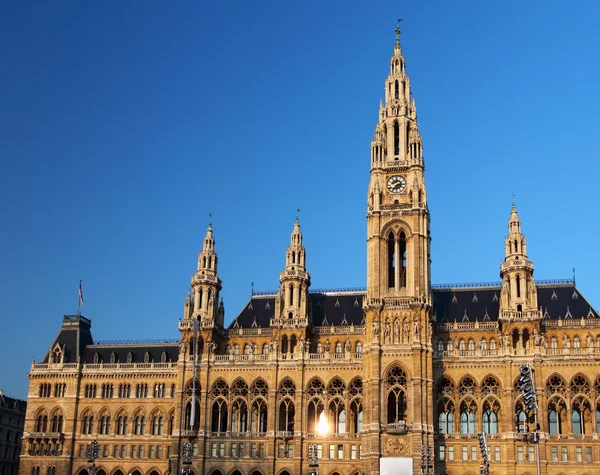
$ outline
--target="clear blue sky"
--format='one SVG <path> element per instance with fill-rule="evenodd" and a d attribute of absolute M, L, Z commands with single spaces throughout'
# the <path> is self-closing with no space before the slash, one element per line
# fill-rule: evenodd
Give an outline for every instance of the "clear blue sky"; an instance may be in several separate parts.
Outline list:
<path fill-rule="evenodd" d="M 396 17 L 404 17 L 402 43 L 415 94 L 424 146 L 433 239 L 433 283 L 497 281 L 513 191 L 538 279 L 569 278 L 576 267 L 578 287 L 596 307 L 600 306 L 598 237 L 598 177 L 600 173 L 598 2 L 394 2 L 161 2 L 10 2 L 0 6 L 0 144 L 1 280 L 0 387 L 13 396 L 26 397 L 30 358 L 41 359 L 58 331 L 63 314 L 76 312 L 78 282 L 83 279 L 86 303 L 83 313 L 92 319 L 94 339 L 178 338 L 177 324 L 211 211 L 219 256 L 227 323 L 235 317 L 250 296 L 252 280 L 257 290 L 276 289 L 297 206 L 307 249 L 307 262 L 314 288 L 365 286 L 366 191 L 369 175 L 369 149 L 393 45 Z"/>

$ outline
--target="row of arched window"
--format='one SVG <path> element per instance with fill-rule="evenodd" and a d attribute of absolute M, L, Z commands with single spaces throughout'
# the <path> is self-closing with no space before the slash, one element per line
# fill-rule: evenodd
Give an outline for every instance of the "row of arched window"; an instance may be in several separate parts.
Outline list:
<path fill-rule="evenodd" d="M 33 466 L 31 469 L 31 475 L 55 475 L 57 474 L 55 466 L 48 466 L 44 472 L 42 472 L 39 466 Z"/>
<path fill-rule="evenodd" d="M 437 385 L 438 402 L 437 407 L 439 433 L 450 434 L 457 432 L 463 434 L 474 434 L 482 431 L 492 435 L 500 432 L 499 425 L 501 418 L 501 386 L 496 376 L 488 376 L 482 380 L 481 384 L 477 384 L 474 378 L 468 375 L 461 379 L 457 387 L 449 377 L 443 377 Z M 585 434 L 600 433 L 600 375 L 593 384 L 583 373 L 573 376 L 568 384 L 561 375 L 555 374 L 546 379 L 542 391 L 538 391 L 538 403 L 542 409 L 538 412 L 544 415 L 541 419 L 542 431 L 552 434 Z M 528 431 L 532 428 L 533 421 L 524 406 L 517 378 L 512 389 L 516 397 L 514 409 L 502 412 L 505 421 L 510 423 L 506 430 Z"/>
<path fill-rule="evenodd" d="M 246 432 L 261 433 L 267 431 L 268 411 L 268 384 L 260 377 L 249 385 L 240 377 L 230 385 L 220 377 L 212 385 L 208 393 L 210 413 L 209 428 L 214 433 L 236 432 Z M 359 433 L 362 429 L 362 398 L 363 390 L 361 377 L 355 377 L 347 386 L 340 377 L 333 378 L 327 385 L 318 377 L 312 379 L 307 386 L 307 416 L 306 431 L 310 433 L 318 433 L 320 424 L 328 424 L 328 430 L 334 433 Z M 278 431 L 293 432 L 296 424 L 296 386 L 292 379 L 286 377 L 280 382 L 277 393 L 276 410 L 277 415 L 276 426 Z M 186 430 L 199 427 L 200 419 L 200 384 L 191 380 L 186 387 L 186 406 L 184 424 Z M 394 400 L 400 401 L 394 417 L 404 418 L 406 409 L 405 396 L 398 396 L 399 393 L 405 394 L 406 388 L 395 385 Z M 196 410 L 191 410 L 194 403 Z M 406 382 L 406 376 L 402 380 Z"/>
<path fill-rule="evenodd" d="M 150 389 L 154 398 L 164 398 L 169 397 L 174 398 L 176 394 L 176 385 L 172 383 L 167 391 L 168 384 L 164 383 L 156 383 Z M 136 398 L 146 398 L 150 396 L 149 387 L 147 383 L 140 383 L 135 385 L 135 392 L 134 394 Z M 101 391 L 100 393 L 102 398 L 114 398 L 114 385 L 110 383 L 101 384 Z M 130 384 L 119 384 L 117 395 L 119 398 L 130 398 L 132 393 Z M 97 384 L 87 384 L 84 388 L 84 398 L 95 398 L 97 395 Z"/>
<path fill-rule="evenodd" d="M 44 411 L 40 412 L 37 416 L 35 421 L 34 432 L 63 432 L 63 416 L 60 411 L 56 410 L 49 418 L 48 414 Z"/>
<path fill-rule="evenodd" d="M 120 411 L 113 421 L 108 411 L 103 411 L 98 418 L 98 428 L 95 427 L 95 414 L 90 410 L 85 410 L 81 419 L 81 426 L 80 430 L 83 435 L 90 435 L 94 434 L 103 435 L 109 435 L 113 433 L 120 435 L 144 435 L 148 434 L 153 435 L 172 435 L 174 426 L 174 413 L 172 410 L 167 417 L 161 411 L 154 411 L 147 421 L 145 414 L 142 410 L 136 411 L 131 419 L 126 412 Z"/>

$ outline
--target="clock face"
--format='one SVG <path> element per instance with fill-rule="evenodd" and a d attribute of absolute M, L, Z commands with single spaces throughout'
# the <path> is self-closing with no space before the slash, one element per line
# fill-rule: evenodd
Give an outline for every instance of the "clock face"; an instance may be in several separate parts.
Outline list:
<path fill-rule="evenodd" d="M 404 177 L 400 176 L 392 176 L 387 182 L 387 189 L 392 193 L 400 193 L 404 191 L 406 187 L 406 181 Z"/>

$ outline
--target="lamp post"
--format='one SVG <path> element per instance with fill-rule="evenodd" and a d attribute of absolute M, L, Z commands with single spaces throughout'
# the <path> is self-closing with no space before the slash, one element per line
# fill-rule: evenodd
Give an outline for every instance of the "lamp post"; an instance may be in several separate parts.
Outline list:
<path fill-rule="evenodd" d="M 182 452 L 183 463 L 184 467 L 182 470 L 182 474 L 185 475 L 192 473 L 190 466 L 192 463 L 192 443 L 188 441 L 183 443 Z"/>
<path fill-rule="evenodd" d="M 478 434 L 478 438 L 480 451 L 482 459 L 482 463 L 480 465 L 480 475 L 489 475 L 489 462 L 487 440 L 486 434 L 487 433 L 483 432 Z"/>
<path fill-rule="evenodd" d="M 95 465 L 95 461 L 98 457 L 98 444 L 95 439 L 88 444 L 87 449 L 88 461 L 91 465 L 87 470 L 90 475 L 95 475 L 96 469 Z"/>
<path fill-rule="evenodd" d="M 433 471 L 434 466 L 433 463 L 433 452 L 431 446 L 423 444 L 421 446 L 421 475 L 430 475 Z"/>
<path fill-rule="evenodd" d="M 518 381 L 519 385 L 519 392 L 521 392 L 523 396 L 524 405 L 527 409 L 527 422 L 529 422 L 529 413 L 533 410 L 533 416 L 534 430 L 532 431 L 527 430 L 525 434 L 525 442 L 530 442 L 534 444 L 536 448 L 536 460 L 537 474 L 541 475 L 540 449 L 539 446 L 539 426 L 537 416 L 538 403 L 535 388 L 535 371 L 529 363 L 521 366 L 520 371 L 520 376 Z"/>

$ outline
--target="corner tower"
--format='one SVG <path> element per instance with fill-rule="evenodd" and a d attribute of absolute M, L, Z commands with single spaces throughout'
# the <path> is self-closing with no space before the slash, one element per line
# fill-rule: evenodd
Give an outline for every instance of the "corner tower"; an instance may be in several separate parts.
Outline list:
<path fill-rule="evenodd" d="M 534 269 L 533 262 L 527 258 L 526 240 L 521 230 L 521 222 L 513 202 L 508 225 L 508 234 L 505 240 L 505 258 L 500 267 L 500 276 L 503 282 L 501 295 L 499 319 L 504 322 L 514 320 L 536 320 L 541 318 L 538 308 L 537 288 L 533 276 Z"/>
<path fill-rule="evenodd" d="M 215 251 L 215 241 L 213 235 L 212 225 L 210 222 L 203 243 L 203 248 L 199 253 L 196 273 L 192 276 L 191 283 L 193 298 L 192 316 L 198 318 L 202 328 L 212 328 L 216 326 L 223 329 L 224 321 L 224 313 L 222 304 L 219 303 L 219 293 L 222 287 L 222 283 L 217 271 L 218 267 L 218 257 Z"/>
<path fill-rule="evenodd" d="M 285 270 L 280 273 L 280 283 L 281 289 L 278 290 L 275 305 L 275 319 L 272 323 L 277 325 L 281 324 L 299 326 L 308 326 L 308 289 L 310 285 L 310 276 L 306 268 L 306 252 L 302 242 L 303 238 L 298 217 L 296 217 L 290 239 L 290 245 L 287 249 Z"/>

